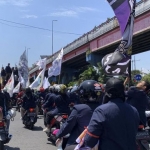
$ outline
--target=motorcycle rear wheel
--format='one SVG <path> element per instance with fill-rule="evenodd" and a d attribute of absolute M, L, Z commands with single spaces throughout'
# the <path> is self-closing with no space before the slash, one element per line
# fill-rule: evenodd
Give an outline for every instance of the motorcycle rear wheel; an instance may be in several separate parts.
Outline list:
<path fill-rule="evenodd" d="M 34 124 L 31 124 L 30 126 L 30 130 L 33 130 Z"/>
<path fill-rule="evenodd" d="M 0 141 L 0 150 L 4 150 L 4 142 L 2 141 Z"/>

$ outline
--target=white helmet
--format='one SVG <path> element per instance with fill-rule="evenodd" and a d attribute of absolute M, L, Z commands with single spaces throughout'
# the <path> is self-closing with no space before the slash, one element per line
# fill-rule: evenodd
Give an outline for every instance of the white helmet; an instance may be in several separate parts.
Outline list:
<path fill-rule="evenodd" d="M 5 117 L 9 120 L 15 117 L 16 115 L 16 111 L 14 109 L 10 109 L 8 112 L 7 116 Z"/>

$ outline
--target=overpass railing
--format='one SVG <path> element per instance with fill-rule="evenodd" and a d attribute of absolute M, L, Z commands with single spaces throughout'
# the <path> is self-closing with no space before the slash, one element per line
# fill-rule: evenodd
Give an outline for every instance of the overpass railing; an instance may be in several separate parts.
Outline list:
<path fill-rule="evenodd" d="M 79 47 L 96 38 L 108 32 L 109 31 L 110 31 L 119 26 L 118 22 L 116 17 L 112 17 L 114 18 L 108 18 L 107 21 L 94 28 L 94 29 L 83 35 L 71 43 L 64 47 L 64 54 L 66 54 Z M 149 9 L 150 11 L 150 0 L 146 0 L 144 3 L 143 0 L 142 0 L 136 4 L 135 15 L 136 17 L 148 11 Z M 54 55 L 49 57 L 47 61 L 47 64 L 51 63 L 57 56 L 59 52 L 59 51 L 54 54 Z M 30 74 L 36 71 L 37 69 L 38 71 L 38 67 L 36 67 L 31 70 L 30 70 L 29 74 Z"/>

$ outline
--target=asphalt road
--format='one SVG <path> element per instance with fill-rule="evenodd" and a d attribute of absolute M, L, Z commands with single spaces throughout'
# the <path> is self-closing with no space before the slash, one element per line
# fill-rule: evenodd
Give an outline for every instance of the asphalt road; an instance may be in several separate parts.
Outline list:
<path fill-rule="evenodd" d="M 58 149 L 54 146 L 48 141 L 47 140 L 47 135 L 42 131 L 44 127 L 43 123 L 43 119 L 42 116 L 40 120 L 39 118 L 37 122 L 35 125 L 33 130 L 26 129 L 22 123 L 22 121 L 20 119 L 20 114 L 18 111 L 14 121 L 10 123 L 10 134 L 14 135 L 13 136 L 10 142 L 6 145 L 5 146 L 5 150 L 54 150 Z"/>

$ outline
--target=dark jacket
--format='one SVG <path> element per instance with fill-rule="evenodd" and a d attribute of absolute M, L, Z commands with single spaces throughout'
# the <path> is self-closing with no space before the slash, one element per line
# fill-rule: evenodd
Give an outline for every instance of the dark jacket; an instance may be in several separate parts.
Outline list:
<path fill-rule="evenodd" d="M 55 101 L 56 95 L 53 93 L 51 93 L 47 95 L 47 99 L 45 103 L 43 104 L 43 108 L 46 109 L 47 107 L 48 111 L 49 111 L 55 108 Z"/>
<path fill-rule="evenodd" d="M 55 105 L 60 113 L 69 113 L 70 110 L 69 107 L 70 98 L 68 94 L 60 94 L 62 95 L 57 95 L 55 98 Z"/>
<path fill-rule="evenodd" d="M 72 111 L 68 119 L 67 120 L 60 129 L 58 133 L 57 132 L 57 137 L 59 138 L 64 136 L 68 134 L 69 132 L 70 134 L 70 136 L 68 140 L 67 145 L 71 145 L 76 143 L 76 140 L 81 133 L 83 132 L 85 126 L 86 127 L 87 127 L 91 118 L 92 114 L 92 110 L 91 109 L 88 105 L 84 104 L 79 104 L 74 106 Z"/>
<path fill-rule="evenodd" d="M 0 107 L 4 108 L 3 109 L 3 115 L 6 116 L 6 112 L 10 109 L 10 105 L 9 101 L 10 99 L 6 96 L 8 95 L 3 94 L 5 93 L 0 92 Z"/>
<path fill-rule="evenodd" d="M 135 108 L 119 99 L 115 99 L 110 101 L 109 102 L 98 107 L 94 112 L 88 127 L 88 131 L 92 134 L 100 137 L 96 138 L 87 134 L 85 137 L 85 145 L 90 147 L 94 147 L 97 143 L 99 140 L 99 150 L 136 150 L 136 135 L 140 119 L 137 111 Z"/>
<path fill-rule="evenodd" d="M 135 107 L 139 113 L 141 124 L 145 125 L 146 127 L 146 117 L 145 112 L 147 108 L 148 104 L 148 98 L 145 92 L 137 89 L 136 87 L 131 87 L 127 93 L 127 98 L 126 102 Z"/>
<path fill-rule="evenodd" d="M 28 110 L 30 108 L 35 108 L 36 106 L 36 99 L 34 95 L 32 94 L 29 96 L 27 96 L 26 94 L 24 95 L 22 101 L 23 99 L 22 107 L 26 110 Z"/>
<path fill-rule="evenodd" d="M 5 70 L 1 70 L 1 76 L 4 77 L 6 76 L 6 74 Z"/>
<path fill-rule="evenodd" d="M 5 71 L 7 73 L 12 73 L 12 71 L 10 67 L 11 66 L 6 66 Z"/>

